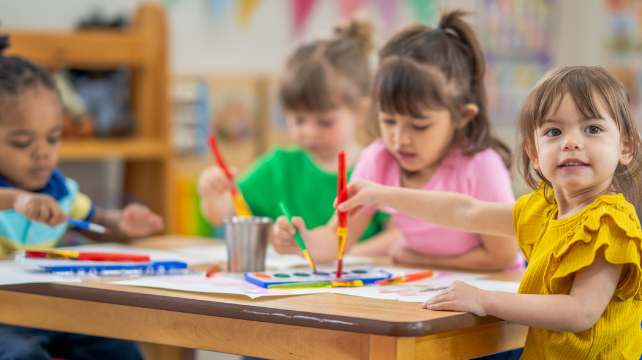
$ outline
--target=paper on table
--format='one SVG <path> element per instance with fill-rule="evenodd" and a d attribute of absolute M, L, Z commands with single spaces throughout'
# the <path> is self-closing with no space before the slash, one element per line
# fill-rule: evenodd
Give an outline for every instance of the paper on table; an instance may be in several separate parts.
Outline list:
<path fill-rule="evenodd" d="M 227 261 L 227 251 L 226 247 L 224 243 L 212 241 L 212 245 L 199 246 L 195 246 L 174 248 L 171 250 L 174 251 L 192 256 L 192 255 L 201 258 L 201 257 L 209 259 L 209 263 L 214 263 L 223 261 Z"/>
<path fill-rule="evenodd" d="M 184 262 L 191 266 L 194 265 L 206 264 L 214 262 L 207 254 L 187 253 L 169 250 L 162 250 L 137 247 L 114 243 L 102 243 L 100 244 L 93 244 L 78 246 L 56 248 L 62 250 L 69 250 L 93 252 L 127 253 L 136 254 L 145 254 L 150 256 L 152 261 L 157 261 L 172 260 Z"/>
<path fill-rule="evenodd" d="M 198 276 L 185 276 L 163 277 L 145 278 L 112 282 L 112 284 L 157 288 L 194 292 L 229 294 L 245 295 L 253 299 L 265 296 L 279 296 L 300 295 L 329 292 L 330 288 L 312 289 L 284 290 L 274 290 L 266 289 L 244 281 L 242 274 L 231 274 L 221 273 L 211 278 L 207 278 L 202 275 Z"/>
<path fill-rule="evenodd" d="M 12 261 L 8 260 L 6 261 L 0 261 L 0 285 L 20 284 L 31 283 L 74 282 L 81 282 L 81 279 L 72 279 L 46 272 L 44 272 L 37 267 L 31 266 L 22 266 Z"/>
<path fill-rule="evenodd" d="M 284 254 L 280 254 L 270 245 L 267 250 L 266 261 L 266 268 L 270 269 L 274 269 L 278 271 L 298 267 L 309 267 L 307 260 L 303 257 L 296 255 Z M 345 255 L 343 258 L 343 266 L 364 265 L 372 264 L 375 261 L 369 257 L 350 255 Z M 336 268 L 335 264 L 332 268 Z"/>
<path fill-rule="evenodd" d="M 279 271 L 297 267 L 308 267 L 307 260 L 303 257 L 297 255 L 279 254 L 271 245 L 267 247 L 266 256 L 266 269 Z M 226 248 L 223 244 L 217 245 L 208 246 L 198 246 L 175 248 L 172 250 L 177 252 L 209 259 L 210 263 L 227 260 L 227 252 Z M 344 266 L 357 265 L 365 265 L 374 263 L 372 258 L 352 255 L 346 255 L 344 258 Z"/>
<path fill-rule="evenodd" d="M 517 293 L 520 286 L 520 282 L 510 281 L 500 281 L 492 280 L 479 279 L 468 283 L 480 289 L 488 291 L 500 291 L 512 293 Z"/>
<path fill-rule="evenodd" d="M 492 291 L 500 291 L 513 293 L 517 293 L 519 288 L 520 283 L 512 281 L 501 281 L 478 279 L 473 279 L 475 280 L 465 281 L 469 284 L 483 290 Z M 444 289 L 433 291 L 428 291 L 420 295 L 412 296 L 401 296 L 397 299 L 400 301 L 409 302 L 424 302 L 429 300 L 443 290 Z"/>
<path fill-rule="evenodd" d="M 431 277 L 412 282 L 383 286 L 369 286 L 361 288 L 336 288 L 332 289 L 332 293 L 363 297 L 413 302 L 424 302 L 431 298 L 447 287 L 455 281 L 471 282 L 485 275 L 462 273 L 436 271 Z M 424 271 L 425 269 L 394 268 L 384 268 L 395 276 L 399 276 Z"/>

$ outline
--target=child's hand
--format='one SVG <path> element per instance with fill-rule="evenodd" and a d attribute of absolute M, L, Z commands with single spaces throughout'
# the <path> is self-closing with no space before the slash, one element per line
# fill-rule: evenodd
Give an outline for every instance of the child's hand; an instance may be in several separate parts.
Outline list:
<path fill-rule="evenodd" d="M 417 261 L 416 259 L 422 256 L 411 250 L 402 245 L 398 240 L 394 245 L 391 246 L 388 252 L 389 257 L 395 262 L 401 263 L 405 263 L 409 264 L 416 263 L 421 264 L 421 261 Z"/>
<path fill-rule="evenodd" d="M 211 166 L 203 171 L 200 176 L 198 182 L 198 189 L 199 195 L 203 198 L 219 198 L 229 191 L 230 181 L 220 167 L 216 166 Z M 236 176 L 237 172 L 236 168 L 230 167 L 230 173 L 234 176 Z"/>
<path fill-rule="evenodd" d="M 122 215 L 118 224 L 120 231 L 124 234 L 130 237 L 136 237 L 147 236 L 162 231 L 164 228 L 164 223 L 162 218 L 158 215 L 152 212 L 145 206 L 133 203 L 129 205 L 122 210 Z"/>
<path fill-rule="evenodd" d="M 338 210 L 348 212 L 350 216 L 353 216 L 365 207 L 369 206 L 373 206 L 377 207 L 380 203 L 380 196 L 384 187 L 384 186 L 378 184 L 370 181 L 359 179 L 349 184 L 347 189 L 348 193 L 348 199 L 337 207 Z M 335 199 L 335 207 L 337 201 Z"/>
<path fill-rule="evenodd" d="M 52 227 L 60 225 L 67 221 L 67 215 L 54 198 L 48 195 L 36 194 L 25 192 L 17 196 L 14 202 L 14 210 L 22 214 L 32 221 L 40 222 Z"/>
<path fill-rule="evenodd" d="M 303 255 L 294 237 L 296 230 L 289 222 L 285 216 L 279 216 L 273 226 L 273 243 L 276 251 L 282 254 L 294 254 Z M 295 216 L 291 218 L 299 231 L 299 233 L 305 241 L 308 231 L 302 218 L 297 216 Z"/>
<path fill-rule="evenodd" d="M 479 316 L 487 316 L 486 310 L 484 307 L 485 299 L 489 292 L 481 290 L 475 287 L 460 281 L 455 281 L 451 286 L 420 306 L 422 308 L 430 310 L 445 310 L 469 312 Z"/>

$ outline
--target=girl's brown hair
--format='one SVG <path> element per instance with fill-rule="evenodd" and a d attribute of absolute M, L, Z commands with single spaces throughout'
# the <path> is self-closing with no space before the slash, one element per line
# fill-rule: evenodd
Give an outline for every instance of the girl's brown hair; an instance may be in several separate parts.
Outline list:
<path fill-rule="evenodd" d="M 319 40 L 298 47 L 287 62 L 286 69 L 281 82 L 280 95 L 286 109 L 296 111 L 309 111 L 314 112 L 330 110 L 342 106 L 352 107 L 358 104 L 360 100 L 369 95 L 369 89 L 371 81 L 371 74 L 368 62 L 368 54 L 373 48 L 373 27 L 370 20 L 363 18 L 352 19 L 346 26 L 339 26 L 335 28 L 335 36 L 328 40 Z"/>
<path fill-rule="evenodd" d="M 508 167 L 510 156 L 510 149 L 491 134 L 491 126 L 488 115 L 486 91 L 483 80 L 486 66 L 484 54 L 471 26 L 462 19 L 467 14 L 460 10 L 442 13 L 438 28 L 433 28 L 423 25 L 412 25 L 395 34 L 379 52 L 380 66 L 374 78 L 374 99 L 380 110 L 386 112 L 421 117 L 421 107 L 449 110 L 457 130 L 450 146 L 463 146 L 465 156 L 471 156 L 491 147 L 500 154 Z M 460 110 L 465 104 L 476 104 L 479 110 L 476 117 L 463 127 L 457 126 L 461 119 Z"/>
<path fill-rule="evenodd" d="M 535 85 L 526 98 L 522 107 L 518 122 L 518 136 L 522 144 L 516 155 L 517 159 L 520 163 L 520 170 L 528 186 L 535 190 L 541 188 L 547 191 L 551 186 L 550 181 L 544 177 L 540 170 L 534 169 L 525 148 L 527 141 L 535 145 L 535 130 L 542 126 L 544 118 L 548 114 L 557 110 L 566 94 L 570 95 L 582 115 L 588 119 L 605 119 L 600 113 L 598 105 L 602 107 L 615 122 L 623 139 L 630 141 L 633 151 L 633 160 L 627 165 L 618 164 L 613 180 L 613 186 L 615 191 L 623 193 L 629 202 L 636 203 L 640 200 L 642 181 L 640 174 L 642 164 L 640 146 L 640 136 L 637 130 L 631 114 L 629 97 L 623 85 L 607 71 L 600 67 L 588 66 L 565 66 L 551 70 Z"/>

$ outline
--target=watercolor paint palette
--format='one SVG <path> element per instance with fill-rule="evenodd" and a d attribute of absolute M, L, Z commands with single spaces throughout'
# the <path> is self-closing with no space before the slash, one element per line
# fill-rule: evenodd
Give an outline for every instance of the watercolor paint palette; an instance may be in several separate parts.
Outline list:
<path fill-rule="evenodd" d="M 336 271 L 319 271 L 316 275 L 310 270 L 300 270 L 296 271 L 260 272 L 245 273 L 245 280 L 261 287 L 266 288 L 270 285 L 303 282 L 327 280 L 337 280 Z M 354 269 L 345 269 L 342 272 L 341 280 L 361 280 L 365 284 L 371 284 L 378 280 L 390 278 L 392 274 L 386 271 L 380 269 L 366 268 L 356 268 Z"/>

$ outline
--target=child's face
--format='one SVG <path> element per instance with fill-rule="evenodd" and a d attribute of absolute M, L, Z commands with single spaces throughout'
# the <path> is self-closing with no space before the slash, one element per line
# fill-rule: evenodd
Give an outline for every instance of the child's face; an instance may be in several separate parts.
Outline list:
<path fill-rule="evenodd" d="M 343 107 L 324 112 L 298 112 L 286 111 L 286 117 L 289 133 L 294 142 L 309 151 L 315 159 L 331 161 L 335 159 L 339 151 L 345 150 L 350 142 L 354 140 L 357 127 L 359 123 L 358 114 L 346 107 Z"/>
<path fill-rule="evenodd" d="M 62 134 L 62 110 L 58 96 L 52 91 L 41 86 L 25 90 L 22 94 L 5 98 L 2 107 L 2 114 L 0 118 L 0 174 L 19 189 L 33 191 L 41 189 L 46 185 L 58 163 L 60 142 Z"/>
<path fill-rule="evenodd" d="M 455 128 L 449 110 L 432 110 L 424 107 L 421 112 L 425 116 L 421 118 L 415 118 L 407 115 L 393 114 L 379 111 L 378 115 L 381 136 L 386 146 L 404 170 L 411 172 L 416 172 L 438 164 L 445 154 L 452 140 Z"/>
<path fill-rule="evenodd" d="M 597 106 L 604 119 L 588 119 L 583 116 L 576 106 L 571 96 L 566 94 L 562 99 L 559 107 L 545 116 L 543 125 L 535 130 L 535 151 L 527 144 L 527 150 L 535 168 L 540 170 L 553 186 L 572 191 L 609 188 L 619 161 L 626 165 L 631 161 L 629 141 L 622 141 L 619 129 L 600 101 Z"/>

